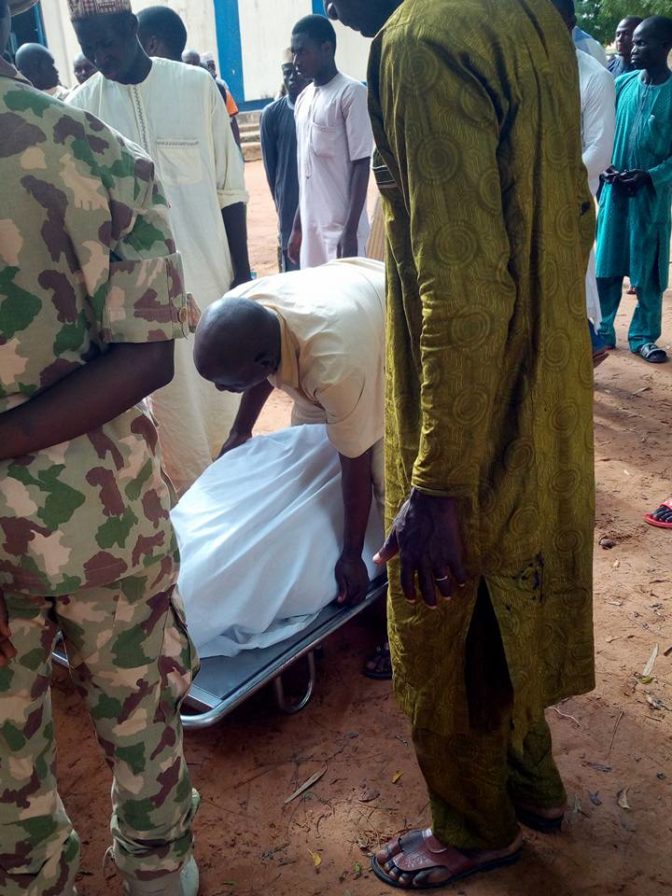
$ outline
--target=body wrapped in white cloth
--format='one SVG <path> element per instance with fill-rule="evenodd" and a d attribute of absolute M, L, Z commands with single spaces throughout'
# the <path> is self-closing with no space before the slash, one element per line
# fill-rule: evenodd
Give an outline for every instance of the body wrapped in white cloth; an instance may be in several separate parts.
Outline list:
<path fill-rule="evenodd" d="M 340 461 L 323 425 L 303 425 L 255 438 L 229 453 L 209 467 L 171 512 L 181 552 L 180 592 L 184 600 L 190 633 L 202 657 L 235 655 L 242 650 L 270 646 L 302 630 L 337 596 L 334 568 L 341 552 L 343 522 Z M 383 532 L 377 504 L 373 501 L 363 556 L 372 578 L 378 571 L 370 559 L 383 542 Z"/>

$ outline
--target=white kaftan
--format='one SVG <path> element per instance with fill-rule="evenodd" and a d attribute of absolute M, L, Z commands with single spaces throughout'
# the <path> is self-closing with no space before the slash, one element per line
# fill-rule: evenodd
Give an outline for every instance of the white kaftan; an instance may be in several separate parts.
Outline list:
<path fill-rule="evenodd" d="M 203 310 L 229 289 L 234 275 L 221 209 L 246 200 L 242 157 L 233 139 L 228 117 L 213 79 L 203 70 L 164 59 L 153 59 L 148 77 L 138 85 L 126 85 L 107 80 L 99 72 L 69 95 L 67 103 L 90 112 L 142 147 L 154 161 L 171 209 L 170 217 L 177 247 L 183 258 L 186 286 Z M 164 466 L 179 494 L 189 487 L 217 455 L 230 430 L 238 405 L 238 397 L 220 392 L 199 376 L 193 363 L 193 337 L 175 343 L 175 377 L 171 383 L 151 396 L 151 407 L 157 419 Z"/>
<path fill-rule="evenodd" d="M 586 168 L 591 192 L 595 196 L 599 187 L 599 176 L 611 163 L 615 131 L 615 116 L 616 94 L 613 76 L 596 59 L 584 52 L 577 50 L 580 84 L 583 161 Z M 595 253 L 593 248 L 590 255 L 586 279 L 586 299 L 588 316 L 597 329 L 602 318 L 595 274 Z"/>
<path fill-rule="evenodd" d="M 367 104 L 367 90 L 360 82 L 339 73 L 329 83 L 319 86 L 311 84 L 298 96 L 295 108 L 298 153 L 299 201 L 302 230 L 300 268 L 315 267 L 337 257 L 337 248 L 346 222 L 349 204 L 352 163 L 372 156 L 373 139 Z M 358 255 L 365 256 L 369 229 L 368 215 L 364 205 L 358 228 Z"/>

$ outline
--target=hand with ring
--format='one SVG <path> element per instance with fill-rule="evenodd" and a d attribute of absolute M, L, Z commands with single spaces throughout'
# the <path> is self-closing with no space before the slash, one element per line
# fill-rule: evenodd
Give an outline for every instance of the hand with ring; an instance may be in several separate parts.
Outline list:
<path fill-rule="evenodd" d="M 437 608 L 437 592 L 448 601 L 451 597 L 454 585 L 463 586 L 466 581 L 463 557 L 464 553 L 458 517 L 458 503 L 454 498 L 432 496 L 413 489 L 410 498 L 402 507 L 393 523 L 391 531 L 384 545 L 374 558 L 376 563 L 383 564 L 399 553 L 401 565 L 401 585 L 407 599 L 411 602 L 417 601 L 416 580 L 425 603 L 431 608 Z"/>

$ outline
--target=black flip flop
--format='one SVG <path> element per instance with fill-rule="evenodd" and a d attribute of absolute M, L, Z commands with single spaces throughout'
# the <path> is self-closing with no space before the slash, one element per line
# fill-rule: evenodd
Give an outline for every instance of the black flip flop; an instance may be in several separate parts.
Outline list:
<path fill-rule="evenodd" d="M 668 361 L 668 357 L 667 353 L 653 342 L 650 342 L 643 345 L 634 353 L 637 354 L 646 361 L 655 364 L 661 364 Z"/>
<path fill-rule="evenodd" d="M 392 669 L 389 645 L 384 644 L 378 646 L 373 654 L 367 659 L 362 670 L 362 674 L 371 680 L 388 681 L 392 679 Z M 369 664 L 374 664 L 376 668 L 372 669 L 367 668 Z"/>

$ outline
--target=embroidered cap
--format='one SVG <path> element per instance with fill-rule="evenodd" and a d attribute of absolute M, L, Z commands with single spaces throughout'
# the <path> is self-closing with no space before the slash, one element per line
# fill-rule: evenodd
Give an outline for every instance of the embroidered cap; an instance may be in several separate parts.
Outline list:
<path fill-rule="evenodd" d="M 88 18 L 101 15 L 113 14 L 132 11 L 130 0 L 68 0 L 71 20 L 76 20 Z"/>

